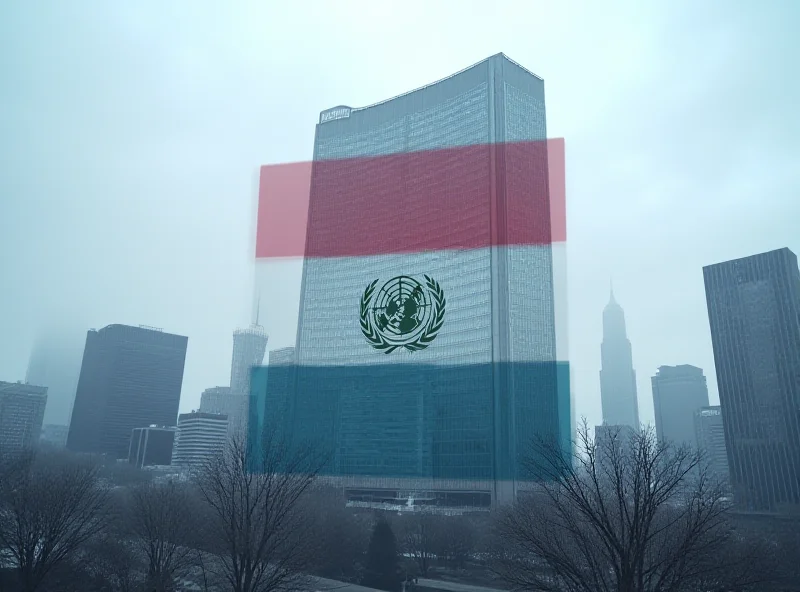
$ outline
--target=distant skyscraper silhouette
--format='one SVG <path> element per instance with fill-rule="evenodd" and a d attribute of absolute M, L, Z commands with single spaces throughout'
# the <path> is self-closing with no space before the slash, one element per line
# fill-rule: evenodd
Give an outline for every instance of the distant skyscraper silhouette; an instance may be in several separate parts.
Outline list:
<path fill-rule="evenodd" d="M 177 419 L 188 337 L 166 333 L 158 329 L 120 325 L 110 325 L 102 329 L 88 331 L 83 360 L 67 442 L 67 448 L 79 452 L 106 454 L 118 459 L 128 458 L 132 429 L 153 425 L 174 426 Z"/>
<path fill-rule="evenodd" d="M 250 395 L 250 379 L 251 369 L 255 366 L 260 366 L 263 362 L 268 340 L 268 336 L 262 327 L 256 323 L 245 329 L 235 330 L 233 337 L 233 345 L 230 386 L 233 395 Z"/>
<path fill-rule="evenodd" d="M 48 390 L 47 402 L 43 423 L 51 425 L 69 426 L 70 418 L 79 376 L 85 341 L 85 327 L 81 330 L 59 327 L 48 326 L 37 338 L 32 349 L 26 375 L 26 382 L 35 385 L 46 386 Z"/>
<path fill-rule="evenodd" d="M 228 417 L 228 436 L 239 435 L 244 435 L 246 431 L 249 396 L 244 394 L 233 394 L 231 387 L 219 386 L 206 389 L 201 395 L 201 400 L 199 409 L 200 413 L 221 414 Z"/>
<path fill-rule="evenodd" d="M 797 511 L 800 500 L 800 275 L 796 255 L 786 248 L 703 267 L 705 289 L 732 486 L 735 500 L 742 509 L 750 511 Z"/>
<path fill-rule="evenodd" d="M 628 425 L 601 425 L 595 427 L 596 462 L 598 467 L 603 471 L 614 470 L 614 462 L 615 454 L 613 449 L 616 448 L 616 452 L 624 459 L 626 455 L 632 454 L 635 448 L 640 442 L 636 440 L 637 430 Z"/>
<path fill-rule="evenodd" d="M 689 365 L 680 365 L 676 366 L 661 366 L 651 379 L 657 434 L 659 441 L 670 442 L 678 446 L 686 445 L 695 448 L 696 442 L 694 415 L 698 410 L 709 405 L 707 383 L 702 369 Z"/>
<path fill-rule="evenodd" d="M 12 383 L 0 381 L 0 454 L 19 451 L 24 448 L 28 448 L 38 443 L 47 399 L 47 387 L 20 383 Z"/>
<path fill-rule="evenodd" d="M 603 341 L 601 347 L 601 369 L 600 373 L 602 410 L 604 423 L 613 426 L 629 426 L 637 430 L 639 429 L 639 419 L 636 378 L 632 363 L 632 351 L 631 344 L 627 336 L 624 311 L 616 301 L 612 287 L 609 301 L 603 312 Z"/>
<path fill-rule="evenodd" d="M 697 448 L 703 452 L 711 470 L 719 477 L 728 480 L 728 462 L 725 441 L 724 428 L 720 406 L 708 406 L 695 411 L 694 418 Z"/>

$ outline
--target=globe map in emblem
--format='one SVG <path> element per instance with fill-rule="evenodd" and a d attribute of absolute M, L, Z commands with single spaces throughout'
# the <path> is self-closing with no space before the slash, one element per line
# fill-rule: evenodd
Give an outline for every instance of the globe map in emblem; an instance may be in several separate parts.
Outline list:
<path fill-rule="evenodd" d="M 424 328 L 431 315 L 432 304 L 427 290 L 415 279 L 409 276 L 399 276 L 386 282 L 377 294 L 372 307 L 375 325 L 379 332 L 389 341 L 400 345 L 406 342 L 413 341 Z"/>
<path fill-rule="evenodd" d="M 378 288 L 378 280 L 373 281 L 366 289 L 361 300 L 361 330 L 368 342 L 375 348 L 388 353 L 400 347 L 413 351 L 424 349 L 434 340 L 440 329 L 444 320 L 445 304 L 444 294 L 438 283 L 432 277 L 424 276 L 424 284 L 410 276 L 403 275 L 392 278 Z"/>

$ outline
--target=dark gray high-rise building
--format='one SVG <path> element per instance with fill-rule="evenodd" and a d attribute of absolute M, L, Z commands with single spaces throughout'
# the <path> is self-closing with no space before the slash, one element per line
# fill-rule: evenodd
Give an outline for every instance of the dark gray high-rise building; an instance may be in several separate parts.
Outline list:
<path fill-rule="evenodd" d="M 703 267 L 704 282 L 731 480 L 735 502 L 745 511 L 796 511 L 800 501 L 800 355 L 800 275 L 796 255 L 786 248 Z"/>
<path fill-rule="evenodd" d="M 661 366 L 651 379 L 657 434 L 659 441 L 669 442 L 676 446 L 696 446 L 694 419 L 698 410 L 709 405 L 707 383 L 702 369 L 689 365 L 680 365 L 676 366 Z"/>
<path fill-rule="evenodd" d="M 639 418 L 636 377 L 632 362 L 632 350 L 631 343 L 627 336 L 624 311 L 616 301 L 612 289 L 610 299 L 603 312 L 603 340 L 601 346 L 601 367 L 600 376 L 603 423 L 612 426 L 627 426 L 639 430 Z"/>
<path fill-rule="evenodd" d="M 66 448 L 79 452 L 106 454 L 118 459 L 128 458 L 132 429 L 150 425 L 171 426 L 176 425 L 188 338 L 142 326 L 110 325 L 102 329 L 88 332 Z"/>
<path fill-rule="evenodd" d="M 128 457 L 128 462 L 140 468 L 151 466 L 162 466 L 171 465 L 176 427 L 168 427 L 150 426 L 142 428 L 137 428 L 132 431 Z"/>

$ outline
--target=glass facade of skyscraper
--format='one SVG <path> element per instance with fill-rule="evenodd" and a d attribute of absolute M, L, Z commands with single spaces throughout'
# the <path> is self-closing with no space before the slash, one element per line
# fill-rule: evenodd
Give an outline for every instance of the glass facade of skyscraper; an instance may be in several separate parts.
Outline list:
<path fill-rule="evenodd" d="M 457 489 L 484 489 L 499 481 L 510 482 L 536 477 L 521 472 L 520 456 L 529 454 L 531 441 L 540 437 L 566 446 L 570 436 L 569 368 L 557 360 L 543 81 L 501 54 L 439 82 L 376 105 L 360 109 L 338 108 L 322 113 L 316 136 L 292 392 L 285 420 L 295 442 L 311 442 L 328 453 L 327 473 L 339 477 L 358 477 L 378 485 L 404 480 Z M 434 340 L 422 348 L 381 349 L 365 341 L 368 286 L 375 284 L 376 302 L 394 290 L 420 290 L 419 306 L 444 319 Z M 343 211 L 361 212 L 358 232 L 366 246 L 362 251 L 339 245 Z M 387 244 L 385 237 L 397 226 L 423 228 Z M 526 244 L 517 238 L 533 228 L 548 238 L 542 244 Z M 437 248 L 426 247 L 430 235 L 437 236 Z M 435 303 L 423 290 L 434 292 Z"/>
<path fill-rule="evenodd" d="M 705 287 L 731 482 L 735 501 L 744 511 L 796 512 L 800 504 L 800 371 L 800 274 L 796 255 L 786 248 L 704 267 Z"/>

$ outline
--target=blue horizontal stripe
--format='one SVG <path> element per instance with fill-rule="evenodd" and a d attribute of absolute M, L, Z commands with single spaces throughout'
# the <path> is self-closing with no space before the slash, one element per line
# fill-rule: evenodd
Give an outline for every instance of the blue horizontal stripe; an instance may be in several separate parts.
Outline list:
<path fill-rule="evenodd" d="M 524 468 L 524 460 L 533 453 L 532 444 L 538 441 L 557 443 L 567 450 L 570 438 L 569 366 L 567 362 L 507 363 L 450 366 L 418 364 L 389 364 L 361 366 L 278 366 L 253 368 L 248 439 L 253 450 L 258 449 L 256 443 L 268 436 L 273 441 L 286 441 L 295 447 L 311 447 L 325 458 L 323 475 L 338 477 L 376 477 L 457 480 L 534 480 L 542 477 Z"/>

